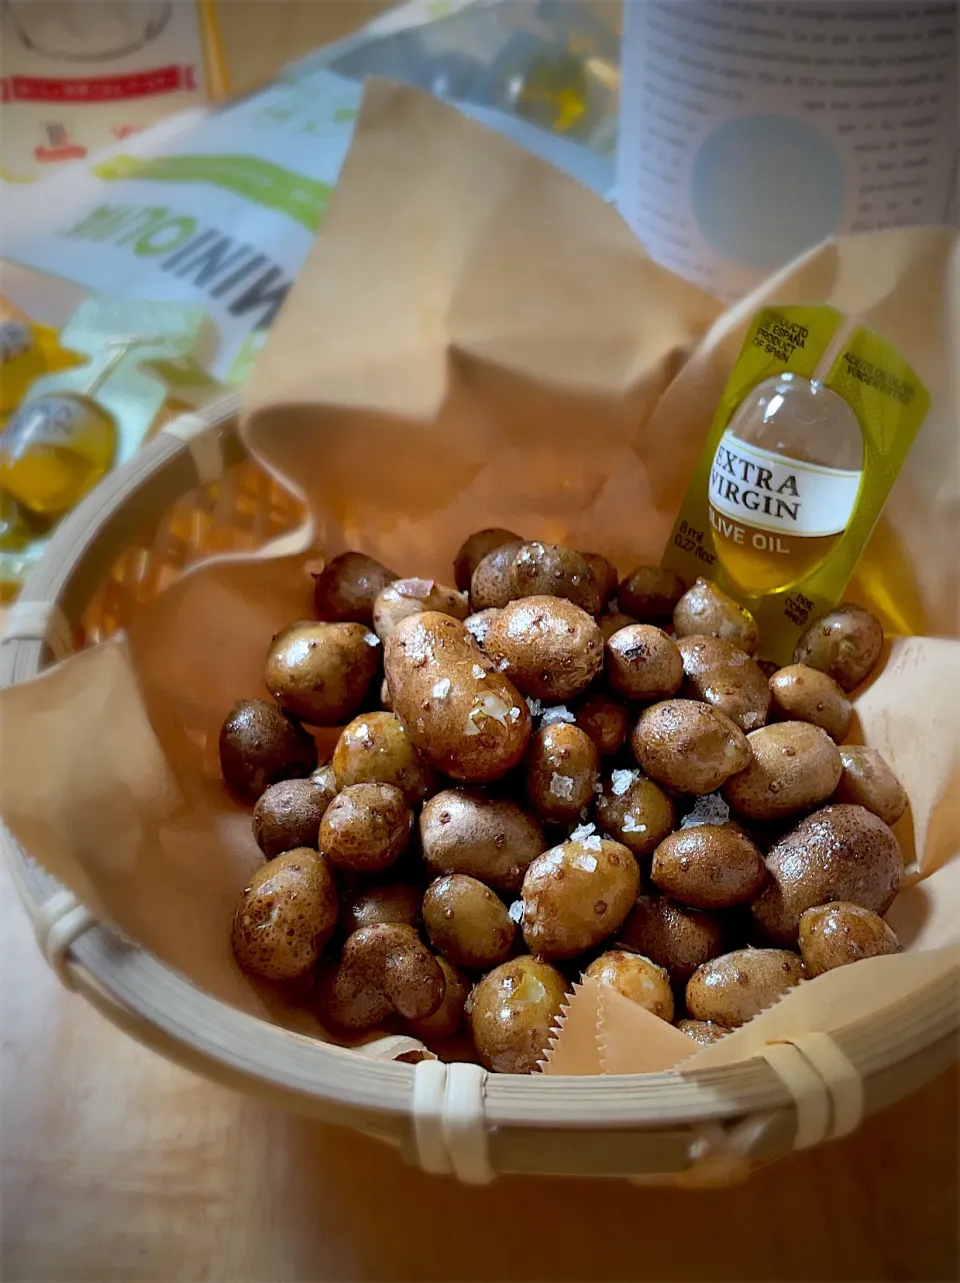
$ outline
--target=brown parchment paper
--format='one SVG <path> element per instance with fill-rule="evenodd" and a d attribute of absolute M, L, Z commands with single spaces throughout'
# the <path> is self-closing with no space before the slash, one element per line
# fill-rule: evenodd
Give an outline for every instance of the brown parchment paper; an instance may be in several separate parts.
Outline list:
<path fill-rule="evenodd" d="M 496 524 L 606 552 L 622 569 L 658 557 L 748 316 L 762 300 L 829 302 L 860 314 L 897 343 L 931 388 L 931 414 L 890 502 L 880 552 L 865 560 L 864 593 L 890 620 L 907 597 L 934 633 L 956 633 L 957 434 L 949 371 L 956 355 L 957 245 L 946 230 L 899 232 L 821 247 L 731 311 L 652 264 L 611 207 L 534 157 L 417 91 L 374 82 L 368 89 L 355 140 L 317 242 L 276 325 L 248 390 L 243 429 L 251 450 L 309 500 L 312 521 L 269 556 L 217 558 L 190 574 L 142 610 L 126 635 L 66 661 L 28 684 L 0 692 L 0 815 L 19 842 L 100 916 L 221 1000 L 300 1031 L 320 1033 L 302 994 L 284 994 L 249 982 L 233 964 L 228 928 L 237 893 L 260 860 L 245 811 L 230 800 L 219 778 L 216 743 L 220 723 L 236 697 L 262 695 L 262 667 L 269 640 L 281 625 L 311 614 L 311 564 L 348 546 L 365 549 L 403 572 L 449 578 L 452 553 L 471 529 Z M 905 1001 L 956 938 L 960 887 L 956 818 L 956 642 L 895 643 L 888 666 L 859 701 L 864 734 L 890 754 L 913 799 L 901 840 L 921 882 L 894 910 L 910 950 L 886 963 L 886 991 Z M 550 1060 L 568 1073 L 645 1068 L 618 1029 L 619 1004 L 593 991 L 591 1020 L 575 1010 L 586 985 L 571 1000 L 565 1028 L 597 1031 L 580 1066 L 559 1035 Z M 830 1019 L 843 1020 L 862 999 L 842 992 Z M 797 992 L 778 1006 L 778 1018 L 805 1000 Z"/>

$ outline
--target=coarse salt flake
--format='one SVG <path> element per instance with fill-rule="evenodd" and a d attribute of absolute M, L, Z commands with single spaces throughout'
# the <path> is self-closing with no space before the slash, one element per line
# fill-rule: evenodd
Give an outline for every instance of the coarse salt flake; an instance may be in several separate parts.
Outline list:
<path fill-rule="evenodd" d="M 545 727 L 556 724 L 564 723 L 575 724 L 576 720 L 575 716 L 565 705 L 560 705 L 545 709 L 542 714 L 541 727 Z"/>
<path fill-rule="evenodd" d="M 633 814 L 627 814 L 624 818 L 621 828 L 625 832 L 642 834 L 647 832 L 647 827 L 645 824 L 638 822 Z"/>
<path fill-rule="evenodd" d="M 582 854 L 574 857 L 573 862 L 574 867 L 579 868 L 586 872 L 591 873 L 595 872 L 599 863 L 593 854 Z"/>
<path fill-rule="evenodd" d="M 514 923 L 519 923 L 523 915 L 523 901 L 518 899 L 510 904 L 508 911 L 508 915 Z"/>
<path fill-rule="evenodd" d="M 528 708 L 532 717 L 536 717 L 539 716 L 542 710 L 542 704 L 540 700 L 532 697 L 525 697 Z"/>
<path fill-rule="evenodd" d="M 611 774 L 611 785 L 612 791 L 615 796 L 622 796 L 628 789 L 633 782 L 639 778 L 640 774 L 639 770 L 634 768 L 630 769 L 616 769 Z"/>
<path fill-rule="evenodd" d="M 448 693 L 451 686 L 451 680 L 448 678 L 442 678 L 434 684 L 431 692 L 434 698 L 443 699 Z"/>
<path fill-rule="evenodd" d="M 724 799 L 718 794 L 708 794 L 699 797 L 690 811 L 682 820 L 681 828 L 693 827 L 707 824 L 716 825 L 722 825 L 729 821 L 730 815 L 730 808 Z"/>
<path fill-rule="evenodd" d="M 367 631 L 364 635 L 364 641 L 368 646 L 375 647 L 380 645 L 380 639 L 373 631 Z"/>
<path fill-rule="evenodd" d="M 479 664 L 474 664 L 472 667 L 472 674 L 475 679 L 479 680 L 484 678 L 486 674 L 484 669 Z"/>
<path fill-rule="evenodd" d="M 551 777 L 549 788 L 549 792 L 556 797 L 563 799 L 572 799 L 575 782 L 573 778 L 554 772 Z"/>
<path fill-rule="evenodd" d="M 599 852 L 602 850 L 602 842 L 600 836 L 591 836 L 584 839 L 581 844 L 585 850 Z"/>
<path fill-rule="evenodd" d="M 587 824 L 582 824 L 576 827 L 570 834 L 570 840 L 575 841 L 582 841 L 596 833 L 596 826 L 592 823 Z"/>

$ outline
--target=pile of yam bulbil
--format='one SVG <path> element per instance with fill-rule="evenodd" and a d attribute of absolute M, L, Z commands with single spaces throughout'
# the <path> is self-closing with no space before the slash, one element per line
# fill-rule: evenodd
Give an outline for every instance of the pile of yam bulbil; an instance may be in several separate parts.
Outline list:
<path fill-rule="evenodd" d="M 242 699 L 228 715 L 219 738 L 223 778 L 235 797 L 253 806 L 253 833 L 266 859 L 243 890 L 233 919 L 232 948 L 242 970 L 262 980 L 293 983 L 333 1036 L 349 1041 L 377 1028 L 408 1031 L 442 1054 L 464 1024 L 478 1060 L 490 1070 L 520 1073 L 534 1070 L 575 980 L 593 975 L 703 1044 L 724 1036 L 802 982 L 829 969 L 900 949 L 884 917 L 899 889 L 903 860 L 891 828 L 908 803 L 902 787 L 876 750 L 843 744 L 853 717 L 848 693 L 868 676 L 880 653 L 883 629 L 865 609 L 843 605 L 810 626 L 787 668 L 756 661 L 758 635 L 753 617 L 706 579 L 688 587 L 666 569 L 641 566 L 621 580 L 606 558 L 492 529 L 470 535 L 454 558 L 454 587 L 397 574 L 357 551 L 337 556 L 315 580 L 316 620 L 296 622 L 272 639 L 264 679 L 272 700 Z M 342 727 L 330 760 L 320 765 L 311 727 Z"/>

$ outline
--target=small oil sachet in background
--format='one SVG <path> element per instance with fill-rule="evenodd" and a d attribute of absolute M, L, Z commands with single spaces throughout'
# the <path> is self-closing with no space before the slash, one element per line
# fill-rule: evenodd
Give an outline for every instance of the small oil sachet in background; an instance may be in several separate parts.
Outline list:
<path fill-rule="evenodd" d="M 754 318 L 722 397 L 662 561 L 690 583 L 698 576 L 708 577 L 754 613 L 764 640 L 766 658 L 789 663 L 795 643 L 807 624 L 839 601 L 924 417 L 930 401 L 925 387 L 891 344 L 828 306 L 767 307 Z"/>
<path fill-rule="evenodd" d="M 84 302 L 61 333 L 63 346 L 88 358 L 88 362 L 32 381 L 26 398 L 10 416 L 0 435 L 0 487 L 24 510 L 47 520 L 69 511 L 115 463 L 126 461 L 147 435 L 168 394 L 164 382 L 140 367 L 151 361 L 172 362 L 190 355 L 204 327 L 205 313 L 199 306 L 171 303 L 158 304 L 96 298 Z"/>

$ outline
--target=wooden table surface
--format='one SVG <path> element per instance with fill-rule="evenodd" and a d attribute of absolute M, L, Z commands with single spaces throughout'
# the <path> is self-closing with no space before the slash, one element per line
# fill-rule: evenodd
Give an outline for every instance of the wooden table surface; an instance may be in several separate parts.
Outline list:
<path fill-rule="evenodd" d="M 690 1194 L 609 1183 L 509 1179 L 479 1191 L 420 1175 L 385 1148 L 339 1129 L 299 1119 L 196 1078 L 153 1055 L 110 1026 L 79 998 L 63 993 L 42 962 L 5 871 L 0 871 L 3 1057 L 0 1104 L 2 1250 L 0 1276 L 7 1283 L 211 1280 L 236 1283 L 324 1280 L 699 1280 L 954 1280 L 960 1273 L 958 1234 L 958 1078 L 953 1072 L 865 1126 L 853 1138 L 765 1169 L 744 1187 Z M 236 89 L 263 79 L 286 59 L 340 35 L 384 5 L 366 0 L 308 0 L 304 3 L 223 0 L 225 43 Z"/>

